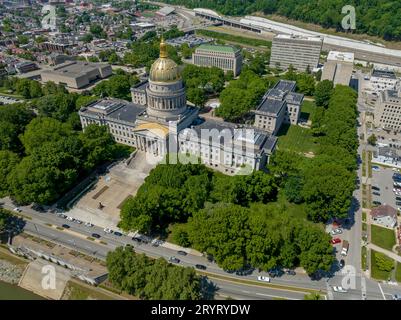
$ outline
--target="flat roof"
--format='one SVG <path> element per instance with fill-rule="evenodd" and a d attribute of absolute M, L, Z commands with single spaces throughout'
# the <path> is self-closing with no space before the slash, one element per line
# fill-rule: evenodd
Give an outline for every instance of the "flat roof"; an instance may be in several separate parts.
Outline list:
<path fill-rule="evenodd" d="M 92 103 L 87 106 L 81 108 L 79 112 L 95 115 L 105 114 L 109 119 L 120 120 L 126 122 L 135 123 L 137 116 L 144 112 L 146 110 L 146 106 L 139 105 L 127 102 L 128 101 L 117 99 L 103 99 Z"/>
<path fill-rule="evenodd" d="M 276 89 L 284 91 L 295 91 L 296 85 L 296 81 L 284 80 L 280 80 L 274 87 L 274 89 Z"/>
<path fill-rule="evenodd" d="M 267 113 L 278 114 L 284 106 L 286 101 L 273 99 L 272 98 L 266 97 L 259 106 L 257 110 L 263 112 Z"/>
<path fill-rule="evenodd" d="M 334 51 L 330 51 L 327 58 L 328 61 L 332 60 L 337 61 L 347 62 L 352 63 L 354 62 L 354 53 L 350 52 L 344 52 Z"/>
<path fill-rule="evenodd" d="M 397 79 L 397 78 L 394 71 L 390 70 L 380 69 L 374 69 L 372 73 L 373 78 L 374 77 L 390 79 Z"/>
<path fill-rule="evenodd" d="M 239 49 L 232 46 L 215 45 L 207 44 L 201 44 L 196 50 L 214 51 L 226 53 L 235 53 L 240 50 Z"/>
<path fill-rule="evenodd" d="M 317 36 L 304 36 L 296 35 L 290 34 L 292 35 L 283 34 L 279 34 L 275 36 L 274 39 L 281 39 L 294 40 L 298 40 L 314 42 L 323 42 L 323 40 L 321 37 Z"/>
<path fill-rule="evenodd" d="M 72 77 L 76 78 L 94 70 L 94 69 L 98 69 L 102 67 L 109 66 L 107 63 L 95 63 L 79 61 L 68 61 L 58 65 L 50 70 L 46 70 L 42 71 L 42 74 L 56 74 L 62 76 Z"/>

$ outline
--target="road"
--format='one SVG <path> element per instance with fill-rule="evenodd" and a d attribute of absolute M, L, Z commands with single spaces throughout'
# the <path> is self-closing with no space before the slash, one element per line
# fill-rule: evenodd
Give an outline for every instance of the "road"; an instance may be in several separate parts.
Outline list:
<path fill-rule="evenodd" d="M 302 299 L 305 292 L 295 292 L 299 288 L 320 291 L 324 294 L 329 289 L 329 299 L 347 299 L 358 300 L 362 298 L 361 288 L 363 275 L 357 274 L 356 289 L 350 291 L 346 294 L 333 293 L 329 286 L 342 284 L 343 275 L 339 272 L 329 279 L 322 279 L 318 281 L 312 281 L 307 275 L 299 274 L 293 276 L 285 275 L 279 278 L 273 278 L 270 284 L 283 286 L 279 288 L 270 288 L 258 286 L 255 280 L 258 275 L 266 275 L 268 274 L 255 272 L 251 275 L 241 276 L 226 273 L 214 263 L 209 262 L 203 257 L 189 254 L 185 256 L 178 255 L 176 251 L 162 246 L 155 247 L 150 244 L 138 244 L 129 237 L 105 233 L 100 227 L 89 227 L 62 219 L 55 214 L 38 212 L 29 207 L 21 207 L 23 215 L 31 217 L 26 220 L 25 231 L 51 241 L 71 248 L 104 260 L 108 252 L 119 246 L 123 246 L 129 244 L 133 246 L 136 252 L 145 254 L 150 257 L 157 258 L 162 257 L 166 259 L 173 256 L 178 257 L 181 261 L 179 265 L 192 267 L 196 264 L 202 264 L 207 266 L 207 274 L 218 287 L 217 293 L 222 295 L 240 299 L 271 299 L 275 298 L 292 299 Z M 376 282 L 366 278 L 366 293 L 369 300 L 383 299 L 380 288 Z M 398 288 L 382 284 L 382 289 L 387 296 L 399 292 Z M 97 241 L 93 241 L 86 239 L 93 233 L 98 233 L 106 244 L 102 244 Z M 9 199 L 2 199 L 5 208 L 14 209 L 13 205 Z M 59 230 L 55 227 L 66 223 L 70 225 L 70 229 Z M 253 281 L 253 285 L 235 282 L 239 280 Z"/>

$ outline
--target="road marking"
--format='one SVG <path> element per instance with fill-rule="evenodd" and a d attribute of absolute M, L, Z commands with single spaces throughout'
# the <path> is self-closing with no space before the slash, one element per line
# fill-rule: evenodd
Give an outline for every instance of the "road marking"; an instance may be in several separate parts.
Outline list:
<path fill-rule="evenodd" d="M 380 290 L 383 297 L 383 300 L 387 300 L 385 296 L 381 286 L 379 282 L 378 285 L 378 286 Z"/>
<path fill-rule="evenodd" d="M 326 282 L 327 290 L 327 298 L 325 299 L 330 300 L 334 300 L 334 297 L 332 289 L 328 283 L 329 282 Z"/>
<path fill-rule="evenodd" d="M 362 295 L 362 299 L 367 298 L 366 285 L 366 281 L 365 277 L 362 276 L 361 279 L 361 287 Z"/>
<path fill-rule="evenodd" d="M 256 295 L 269 297 L 276 298 L 284 299 L 289 300 L 300 300 L 298 299 L 293 298 L 278 296 L 274 295 L 270 295 L 262 293 L 255 293 Z"/>

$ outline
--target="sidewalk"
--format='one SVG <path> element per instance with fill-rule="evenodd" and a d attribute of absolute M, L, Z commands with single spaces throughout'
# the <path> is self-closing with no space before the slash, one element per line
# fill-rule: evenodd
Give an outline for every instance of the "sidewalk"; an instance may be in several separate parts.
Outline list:
<path fill-rule="evenodd" d="M 372 249 L 374 250 L 382 253 L 395 260 L 396 261 L 401 263 L 401 256 L 398 255 L 393 252 L 389 251 L 371 243 L 370 243 L 366 246 L 370 249 Z"/>

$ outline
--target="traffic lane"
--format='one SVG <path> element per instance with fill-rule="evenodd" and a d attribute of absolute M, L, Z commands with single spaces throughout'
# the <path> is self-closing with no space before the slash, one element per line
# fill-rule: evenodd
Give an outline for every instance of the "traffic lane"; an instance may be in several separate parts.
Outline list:
<path fill-rule="evenodd" d="M 27 222 L 25 229 L 29 232 L 72 249 L 81 251 L 88 254 L 105 259 L 108 251 L 115 249 L 110 245 L 107 246 L 99 245 L 88 240 L 66 234 L 63 231 L 55 230 L 45 226 L 37 225 L 31 222 Z M 275 297 L 280 297 L 288 299 L 295 299 L 299 298 L 299 293 L 295 293 L 286 291 L 259 287 L 256 285 L 235 284 L 234 282 L 228 281 L 217 280 L 213 278 L 212 282 L 216 284 L 221 290 L 223 292 L 237 295 L 239 298 L 254 299 L 265 299 Z M 181 261 L 179 265 L 193 267 L 190 262 L 185 261 Z M 252 290 L 247 290 L 248 286 Z"/>
<path fill-rule="evenodd" d="M 64 233 L 58 230 L 54 230 L 48 227 L 41 226 L 29 221 L 28 220 L 23 230 L 31 234 L 36 235 L 48 240 L 75 250 L 78 250 L 91 255 L 105 259 L 108 251 L 113 250 L 113 248 L 110 244 L 108 247 L 101 245 L 89 240 L 85 240 L 79 237 L 75 237 Z"/>
<path fill-rule="evenodd" d="M 267 300 L 271 300 L 277 298 L 292 300 L 300 300 L 304 299 L 305 293 L 301 292 L 292 291 L 258 286 L 259 285 L 254 285 L 240 284 L 233 282 L 222 280 L 211 277 L 211 281 L 217 285 L 217 294 L 222 293 L 231 293 L 246 297 L 253 298 L 256 296 L 259 299 Z"/>
<path fill-rule="evenodd" d="M 178 256 L 177 251 L 167 248 L 159 246 L 155 247 L 149 244 L 138 244 L 129 237 L 125 236 L 117 236 L 105 233 L 101 228 L 95 226 L 91 228 L 86 227 L 82 224 L 76 224 L 60 217 L 55 214 L 38 212 L 28 207 L 21 207 L 23 213 L 40 220 L 43 225 L 44 225 L 50 221 L 57 225 L 61 225 L 67 222 L 70 227 L 68 230 L 82 232 L 85 236 L 89 236 L 93 233 L 103 233 L 101 239 L 114 247 L 123 246 L 129 244 L 134 247 L 134 250 L 139 253 L 144 253 L 153 258 L 164 257 L 167 261 L 170 257 L 177 256 L 188 266 L 193 266 L 197 264 L 201 264 L 206 266 L 208 271 L 227 276 L 231 276 L 238 279 L 242 279 L 255 280 L 258 275 L 268 276 L 267 272 L 253 272 L 253 274 L 248 276 L 238 276 L 235 274 L 229 274 L 217 266 L 217 264 L 208 262 L 206 258 L 188 254 L 185 258 Z M 323 280 L 313 281 L 306 275 L 297 275 L 295 276 L 284 275 L 280 277 L 274 278 L 274 282 L 278 284 L 305 287 L 318 290 L 326 288 Z M 63 242 L 67 244 L 69 242 Z"/>

